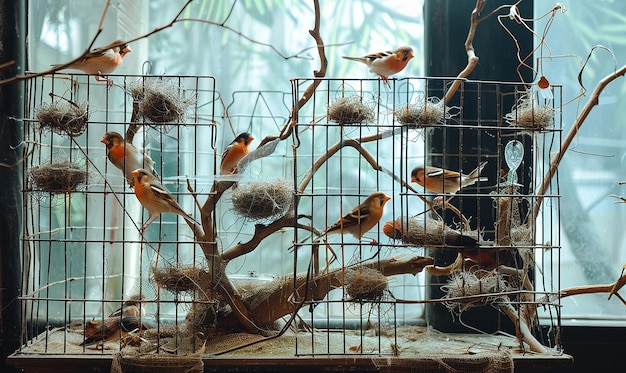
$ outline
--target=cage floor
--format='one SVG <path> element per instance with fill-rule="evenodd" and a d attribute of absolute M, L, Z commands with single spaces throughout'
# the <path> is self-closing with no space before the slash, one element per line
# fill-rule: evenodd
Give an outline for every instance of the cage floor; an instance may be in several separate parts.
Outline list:
<path fill-rule="evenodd" d="M 441 367 L 470 362 L 502 367 L 531 368 L 535 371 L 566 366 L 572 363 L 572 357 L 555 350 L 545 354 L 535 354 L 521 349 L 515 338 L 507 335 L 445 334 L 429 328 L 416 326 L 401 326 L 396 329 L 395 336 L 381 328 L 363 331 L 342 331 L 288 332 L 277 338 L 270 338 L 243 333 L 234 333 L 209 339 L 203 346 L 175 336 L 161 336 L 158 346 L 147 337 L 139 346 L 125 346 L 122 351 L 122 356 L 144 356 L 159 353 L 173 358 L 177 356 L 202 359 L 206 368 L 228 369 L 233 367 L 255 369 L 262 367 L 334 367 L 350 367 L 365 370 L 393 366 L 395 371 L 402 371 L 403 366 L 407 368 L 426 363 Z M 9 362 L 25 371 L 43 371 L 40 366 L 44 361 L 61 359 L 69 364 L 83 362 L 88 357 L 92 368 L 96 360 L 105 367 L 100 371 L 109 371 L 106 365 L 110 366 L 112 357 L 120 351 L 120 340 L 105 342 L 102 349 L 95 350 L 78 345 L 83 341 L 82 333 L 70 328 L 57 328 L 40 335 L 9 358 Z M 488 371 L 506 371 L 492 368 Z"/>

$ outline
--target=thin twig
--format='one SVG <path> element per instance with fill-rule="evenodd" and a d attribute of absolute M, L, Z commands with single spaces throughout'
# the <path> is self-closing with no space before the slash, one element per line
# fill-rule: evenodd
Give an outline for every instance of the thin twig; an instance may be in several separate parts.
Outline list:
<path fill-rule="evenodd" d="M 286 139 L 292 134 L 293 130 L 298 124 L 298 115 L 299 111 L 312 97 L 317 88 L 322 82 L 321 78 L 325 78 L 328 62 L 325 53 L 325 48 L 323 39 L 321 38 L 320 29 L 320 9 L 318 0 L 314 0 L 315 20 L 314 28 L 309 30 L 309 34 L 315 39 L 318 52 L 320 59 L 320 68 L 313 72 L 315 78 L 307 88 L 295 105 L 293 109 L 290 117 L 281 131 L 279 136 L 267 136 L 261 141 L 258 147 L 262 146 L 269 142 L 279 138 L 282 140 Z"/>
<path fill-rule="evenodd" d="M 100 21 L 98 27 L 98 34 L 103 30 L 103 26 L 106 15 L 110 6 L 110 0 L 107 0 L 107 1 L 101 15 Z M 91 42 L 87 48 L 87 51 L 91 50 L 96 39 L 94 37 Z"/>
<path fill-rule="evenodd" d="M 479 59 L 476 55 L 473 45 L 473 42 L 477 27 L 481 20 L 478 19 L 478 15 L 484 8 L 486 4 L 486 0 L 477 0 L 475 8 L 472 12 L 471 17 L 470 27 L 467 38 L 465 43 L 465 47 L 468 58 L 467 66 L 459 73 L 446 93 L 444 97 L 444 104 L 448 103 L 456 92 L 465 78 L 470 75 L 478 63 Z"/>

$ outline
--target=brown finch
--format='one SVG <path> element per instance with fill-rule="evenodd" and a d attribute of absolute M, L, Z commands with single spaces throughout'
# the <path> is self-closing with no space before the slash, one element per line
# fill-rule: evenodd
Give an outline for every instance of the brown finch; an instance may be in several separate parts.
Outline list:
<path fill-rule="evenodd" d="M 125 55 L 132 51 L 128 45 L 121 40 L 117 40 L 105 46 L 94 49 L 77 61 L 62 69 L 69 69 L 80 70 L 89 75 L 95 75 L 95 79 L 98 81 L 106 81 L 109 86 L 113 85 L 113 81 L 100 76 L 112 73 L 121 63 Z"/>
<path fill-rule="evenodd" d="M 96 348 L 100 348 L 104 342 L 123 338 L 132 332 L 148 329 L 142 323 L 140 317 L 132 316 L 122 317 L 116 316 L 118 317 L 108 317 L 101 321 L 97 321 L 93 320 L 88 322 L 85 326 L 85 340 L 80 344 L 81 346 L 85 345 L 87 346 L 98 342 Z"/>
<path fill-rule="evenodd" d="M 149 155 L 140 151 L 131 143 L 125 141 L 121 134 L 114 132 L 106 132 L 101 140 L 106 146 L 108 158 L 112 164 L 123 172 L 130 186 L 134 187 L 134 181 L 132 171 L 141 168 L 149 171 L 153 176 L 158 178 L 158 175 L 154 168 L 154 162 Z"/>
<path fill-rule="evenodd" d="M 245 132 L 240 134 L 227 146 L 222 155 L 222 160 L 220 166 L 220 175 L 225 175 L 237 173 L 237 166 L 240 160 L 249 153 L 249 149 L 250 143 L 255 139 L 250 133 Z"/>
<path fill-rule="evenodd" d="M 147 303 L 145 297 L 136 295 L 134 295 L 127 299 L 120 308 L 110 314 L 109 317 L 123 317 L 132 316 L 141 317 L 145 316 L 145 308 Z"/>
<path fill-rule="evenodd" d="M 488 177 L 481 177 L 480 173 L 487 163 L 487 161 L 483 161 L 472 171 L 467 175 L 457 172 L 435 167 L 423 166 L 416 167 L 412 170 L 411 177 L 411 181 L 420 185 L 430 192 L 437 193 L 454 194 L 464 187 L 473 184 L 478 181 L 487 181 Z"/>
<path fill-rule="evenodd" d="M 388 77 L 401 71 L 406 67 L 410 59 L 414 57 L 413 50 L 411 47 L 403 46 L 395 50 L 369 54 L 363 57 L 355 57 L 343 56 L 344 59 L 356 61 L 366 64 L 370 68 L 370 72 L 379 76 L 387 86 L 389 86 Z"/>
<path fill-rule="evenodd" d="M 374 227 L 378 223 L 382 216 L 384 206 L 391 198 L 382 192 L 375 192 L 370 195 L 365 200 L 327 229 L 325 235 L 337 233 L 346 234 L 351 234 L 356 238 L 360 240 L 364 234 Z"/>
<path fill-rule="evenodd" d="M 187 214 L 164 186 L 160 184 L 150 172 L 144 169 L 137 169 L 132 172 L 134 179 L 134 191 L 137 198 L 144 208 L 148 210 L 149 214 L 149 218 L 142 228 L 142 232 L 158 217 L 160 213 L 171 212 L 179 215 L 189 222 L 197 225 L 198 224 L 191 216 Z"/>

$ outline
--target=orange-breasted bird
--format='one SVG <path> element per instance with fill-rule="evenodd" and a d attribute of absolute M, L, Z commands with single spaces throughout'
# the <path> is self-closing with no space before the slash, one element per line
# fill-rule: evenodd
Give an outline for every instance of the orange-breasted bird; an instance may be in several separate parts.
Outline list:
<path fill-rule="evenodd" d="M 80 70 L 89 75 L 95 75 L 95 79 L 98 81 L 106 81 L 109 86 L 113 85 L 113 81 L 102 77 L 101 75 L 111 74 L 122 62 L 125 55 L 132 51 L 128 44 L 121 40 L 117 40 L 107 45 L 94 49 L 77 61 L 64 68 L 65 69 L 71 69 Z"/>
<path fill-rule="evenodd" d="M 179 215 L 189 222 L 197 225 L 198 223 L 191 216 L 187 214 L 164 186 L 156 180 L 150 172 L 144 169 L 137 169 L 132 172 L 134 179 L 134 191 L 137 198 L 144 208 L 148 210 L 149 214 L 149 218 L 142 228 L 142 232 L 158 217 L 160 213 L 171 212 Z"/>
<path fill-rule="evenodd" d="M 357 57 L 343 56 L 344 59 L 356 61 L 366 64 L 370 68 L 370 72 L 379 76 L 387 86 L 389 86 L 388 77 L 397 73 L 403 70 L 414 56 L 412 47 L 403 46 L 395 50 L 369 54 L 363 57 Z"/>
<path fill-rule="evenodd" d="M 360 240 L 364 234 L 374 227 L 382 217 L 384 206 L 391 198 L 384 193 L 379 191 L 371 194 L 360 204 L 325 230 L 325 235 L 337 233 L 346 234 L 351 234 L 356 238 Z"/>
<path fill-rule="evenodd" d="M 437 193 L 454 194 L 464 187 L 473 184 L 478 181 L 487 181 L 488 177 L 481 177 L 480 173 L 487 163 L 487 161 L 483 161 L 472 171 L 467 175 L 457 172 L 435 167 L 423 166 L 416 167 L 412 170 L 411 177 L 411 181 L 420 185 L 430 192 Z"/>
<path fill-rule="evenodd" d="M 159 176 L 154 168 L 154 162 L 148 154 L 140 151 L 131 143 L 125 141 L 121 134 L 112 131 L 105 133 L 101 141 L 106 145 L 107 155 L 112 164 L 123 172 L 130 186 L 134 187 L 134 181 L 132 171 L 141 168 L 148 170 L 156 179 Z"/>
<path fill-rule="evenodd" d="M 240 134 L 227 146 L 222 155 L 222 160 L 220 166 L 220 175 L 225 175 L 237 173 L 237 165 L 241 159 L 249 153 L 249 149 L 250 143 L 255 139 L 250 133 L 245 132 Z"/>

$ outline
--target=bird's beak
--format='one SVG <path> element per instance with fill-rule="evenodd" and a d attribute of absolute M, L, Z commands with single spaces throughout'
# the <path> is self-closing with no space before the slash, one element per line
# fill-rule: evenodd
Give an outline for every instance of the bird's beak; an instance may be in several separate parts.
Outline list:
<path fill-rule="evenodd" d="M 100 142 L 108 145 L 109 142 L 104 137 Z"/>
<path fill-rule="evenodd" d="M 392 198 L 387 195 L 385 195 L 384 200 L 385 202 L 390 200 Z"/>
<path fill-rule="evenodd" d="M 417 182 L 417 180 L 413 175 L 411 178 L 411 182 Z"/>

